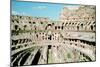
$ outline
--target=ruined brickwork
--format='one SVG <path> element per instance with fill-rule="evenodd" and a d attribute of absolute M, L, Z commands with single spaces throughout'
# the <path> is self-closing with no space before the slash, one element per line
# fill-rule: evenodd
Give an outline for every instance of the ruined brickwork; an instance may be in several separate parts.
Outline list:
<path fill-rule="evenodd" d="M 80 6 L 79 8 L 75 10 L 71 10 L 69 9 L 65 6 L 61 11 L 60 15 L 59 20 L 54 21 L 49 19 L 50 18 L 38 17 L 24 16 L 16 15 L 12 15 L 11 18 L 11 65 L 30 65 L 41 64 L 58 63 L 76 62 L 85 61 L 94 61 L 95 59 L 95 49 L 96 45 L 95 42 L 96 22 L 95 15 L 95 7 L 93 6 Z"/>

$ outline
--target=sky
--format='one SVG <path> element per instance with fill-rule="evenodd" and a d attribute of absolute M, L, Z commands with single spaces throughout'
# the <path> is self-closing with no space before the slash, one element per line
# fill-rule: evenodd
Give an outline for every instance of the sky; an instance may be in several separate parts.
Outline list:
<path fill-rule="evenodd" d="M 72 4 L 74 5 L 68 4 L 58 4 L 50 3 L 36 2 L 24 2 L 20 1 L 12 0 L 12 14 L 15 15 L 23 15 L 27 16 L 40 17 L 47 17 L 53 20 L 58 20 L 59 19 L 60 13 L 63 7 L 66 6 L 70 9 L 75 9 L 79 7 L 79 5 L 76 5 Z"/>

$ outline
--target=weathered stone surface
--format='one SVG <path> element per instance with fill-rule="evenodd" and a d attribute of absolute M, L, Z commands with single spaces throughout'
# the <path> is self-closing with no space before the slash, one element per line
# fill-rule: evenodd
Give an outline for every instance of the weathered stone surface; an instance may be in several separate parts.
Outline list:
<path fill-rule="evenodd" d="M 91 6 L 80 6 L 79 9 L 75 10 L 69 10 L 68 8 L 64 7 L 61 12 L 60 17 L 61 18 L 57 21 L 53 21 L 48 18 L 38 17 L 21 16 L 17 15 L 12 15 L 11 18 L 11 65 L 17 66 L 18 65 L 31 65 L 42 64 L 59 63 L 71 62 L 88 61 L 95 61 L 95 46 L 96 48 L 95 40 L 95 36 L 96 28 L 95 30 L 96 25 L 95 14 L 95 7 Z"/>

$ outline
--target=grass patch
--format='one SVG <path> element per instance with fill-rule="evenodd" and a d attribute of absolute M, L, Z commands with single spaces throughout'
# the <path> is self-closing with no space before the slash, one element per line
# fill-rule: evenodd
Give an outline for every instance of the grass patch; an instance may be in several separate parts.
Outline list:
<path fill-rule="evenodd" d="M 69 52 L 67 55 L 68 58 L 71 58 L 71 54 Z"/>

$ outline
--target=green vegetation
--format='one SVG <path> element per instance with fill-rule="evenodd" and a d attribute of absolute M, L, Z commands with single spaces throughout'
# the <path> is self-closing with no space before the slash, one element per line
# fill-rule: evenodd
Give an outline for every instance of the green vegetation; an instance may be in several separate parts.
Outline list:
<path fill-rule="evenodd" d="M 69 52 L 67 55 L 68 58 L 71 58 L 71 54 Z"/>
<path fill-rule="evenodd" d="M 49 53 L 48 56 L 49 54 L 48 59 L 48 63 L 53 63 L 52 56 L 51 50 L 49 50 Z"/>

